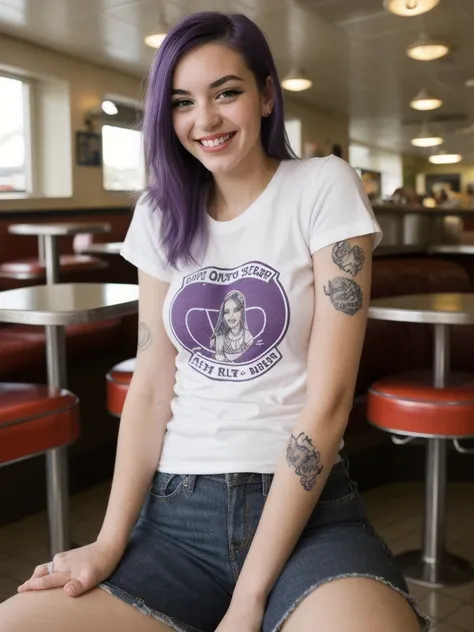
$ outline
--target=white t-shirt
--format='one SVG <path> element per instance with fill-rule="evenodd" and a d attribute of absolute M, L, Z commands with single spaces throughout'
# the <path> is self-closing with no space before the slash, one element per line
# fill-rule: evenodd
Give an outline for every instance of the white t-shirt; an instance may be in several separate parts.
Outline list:
<path fill-rule="evenodd" d="M 206 474 L 236 472 L 274 473 L 305 400 L 308 349 L 314 310 L 314 278 L 311 255 L 317 250 L 339 241 L 372 233 L 374 247 L 380 242 L 382 235 L 357 174 L 346 162 L 333 156 L 304 161 L 283 161 L 264 191 L 239 217 L 227 222 L 217 221 L 206 215 L 209 232 L 208 246 L 199 263 L 176 270 L 168 266 L 161 246 L 159 210 L 153 210 L 143 196 L 138 203 L 121 254 L 126 259 L 147 273 L 171 284 L 162 310 L 167 333 L 178 351 L 175 393 L 159 466 L 160 471 L 181 474 Z"/>

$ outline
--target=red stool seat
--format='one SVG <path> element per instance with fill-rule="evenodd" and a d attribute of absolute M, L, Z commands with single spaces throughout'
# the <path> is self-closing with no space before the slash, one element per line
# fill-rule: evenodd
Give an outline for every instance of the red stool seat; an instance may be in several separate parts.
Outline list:
<path fill-rule="evenodd" d="M 382 429 L 396 434 L 454 439 L 474 437 L 474 377 L 470 375 L 453 375 L 448 386 L 444 388 L 434 388 L 432 381 L 432 375 L 420 373 L 409 373 L 385 377 L 375 382 L 369 390 L 367 417 L 370 423 Z"/>
<path fill-rule="evenodd" d="M 107 374 L 106 378 L 107 400 L 107 406 L 108 410 L 112 415 L 119 416 L 121 415 L 123 407 L 128 390 L 135 368 L 136 358 L 132 358 L 124 361 L 114 366 Z"/>
<path fill-rule="evenodd" d="M 36 258 L 29 258 L 3 262 L 0 266 L 0 276 L 13 279 L 22 280 L 27 280 L 40 279 L 45 277 L 45 265 Z M 107 263 L 99 258 L 83 255 L 77 255 L 60 255 L 60 272 L 64 274 L 75 272 L 90 271 L 100 269 L 107 267 Z"/>
<path fill-rule="evenodd" d="M 51 449 L 67 445 L 77 439 L 79 435 L 79 400 L 75 395 L 66 390 L 54 390 L 42 385 L 15 383 L 0 383 L 0 465 L 16 460 L 44 452 Z"/>

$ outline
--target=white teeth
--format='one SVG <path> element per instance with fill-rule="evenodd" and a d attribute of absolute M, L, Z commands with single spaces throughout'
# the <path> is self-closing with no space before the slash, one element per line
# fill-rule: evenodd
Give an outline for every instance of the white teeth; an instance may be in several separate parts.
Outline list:
<path fill-rule="evenodd" d="M 208 148 L 216 147 L 222 144 L 228 140 L 232 136 L 229 134 L 226 135 L 217 139 L 211 140 L 201 140 L 200 143 L 205 147 L 210 147 Z"/>

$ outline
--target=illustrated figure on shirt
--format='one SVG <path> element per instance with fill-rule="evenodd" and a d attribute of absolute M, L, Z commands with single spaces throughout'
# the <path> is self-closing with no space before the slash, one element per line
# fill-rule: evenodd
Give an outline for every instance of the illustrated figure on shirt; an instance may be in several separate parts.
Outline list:
<path fill-rule="evenodd" d="M 210 344 L 211 349 L 215 349 L 215 353 L 214 357 L 216 361 L 232 362 L 238 359 L 253 343 L 254 339 L 248 328 L 246 317 L 246 303 L 244 295 L 237 290 L 233 290 L 226 295 L 221 305 L 217 322 Z"/>

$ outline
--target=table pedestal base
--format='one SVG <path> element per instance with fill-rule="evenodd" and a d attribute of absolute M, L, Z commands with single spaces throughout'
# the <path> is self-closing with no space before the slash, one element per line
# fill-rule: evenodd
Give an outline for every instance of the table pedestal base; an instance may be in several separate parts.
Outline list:
<path fill-rule="evenodd" d="M 413 550 L 397 555 L 396 558 L 398 565 L 406 580 L 416 584 L 427 586 L 432 588 L 446 586 L 453 586 L 460 585 L 474 581 L 474 569 L 469 562 L 459 557 L 447 552 L 443 553 L 439 561 L 435 563 L 423 560 L 423 554 L 421 550 Z"/>
<path fill-rule="evenodd" d="M 50 549 L 51 559 L 58 553 L 68 550 L 71 546 L 69 539 L 69 507 L 67 453 L 67 448 L 56 448 L 46 453 L 46 471 L 48 515 L 50 539 Z"/>

